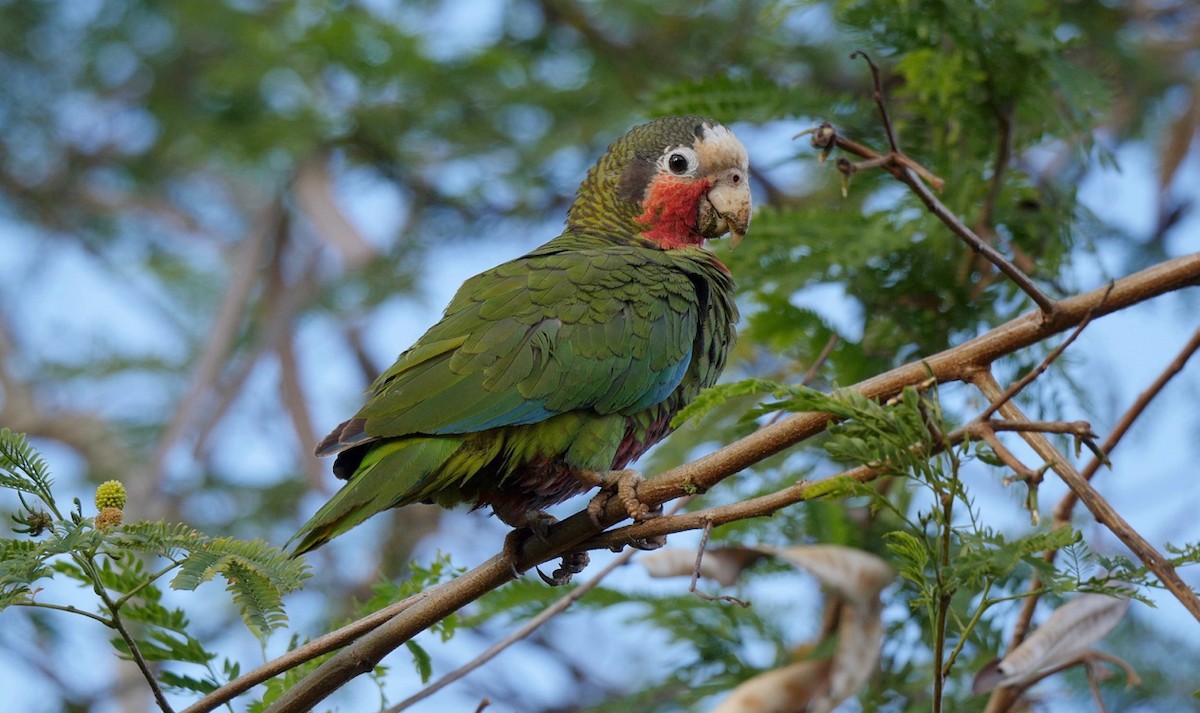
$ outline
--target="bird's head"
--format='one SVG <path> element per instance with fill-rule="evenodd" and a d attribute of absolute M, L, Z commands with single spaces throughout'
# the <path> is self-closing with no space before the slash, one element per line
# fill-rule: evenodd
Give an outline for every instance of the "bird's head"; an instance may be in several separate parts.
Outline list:
<path fill-rule="evenodd" d="M 666 117 L 635 127 L 611 145 L 588 174 L 568 215 L 568 229 L 606 232 L 614 237 L 639 237 L 668 249 L 700 244 L 704 241 L 730 233 L 733 246 L 745 235 L 751 216 L 748 157 L 745 148 L 726 127 L 712 120 L 693 116 Z"/>

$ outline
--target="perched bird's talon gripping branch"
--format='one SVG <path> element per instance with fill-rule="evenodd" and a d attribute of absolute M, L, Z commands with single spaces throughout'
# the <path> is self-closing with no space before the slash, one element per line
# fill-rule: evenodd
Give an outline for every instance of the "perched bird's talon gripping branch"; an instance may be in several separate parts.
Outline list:
<path fill-rule="evenodd" d="M 637 478 L 618 472 L 670 432 L 671 417 L 718 377 L 734 340 L 737 315 L 730 272 L 703 244 L 728 233 L 735 244 L 746 233 L 751 215 L 748 156 L 743 146 L 726 127 L 705 118 L 686 116 L 659 119 L 635 128 L 612 144 L 584 179 L 560 236 L 529 253 L 472 277 L 458 290 L 441 319 L 373 383 L 366 405 L 318 444 L 317 456 L 336 455 L 333 471 L 348 483 L 299 530 L 294 555 L 312 550 L 384 509 L 420 502 L 488 507 L 506 524 L 537 530 L 540 510 L 597 485 L 597 476 L 616 493 L 634 520 L 655 515 L 637 499 Z M 562 583 L 584 567 L 586 557 L 568 556 L 547 582 Z"/>

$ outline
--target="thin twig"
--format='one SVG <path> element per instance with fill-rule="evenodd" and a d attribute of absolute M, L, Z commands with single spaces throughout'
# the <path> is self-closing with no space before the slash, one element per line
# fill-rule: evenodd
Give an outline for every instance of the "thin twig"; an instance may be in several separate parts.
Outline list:
<path fill-rule="evenodd" d="M 975 423 L 974 431 L 990 446 L 997 457 L 1016 473 L 1019 479 L 1034 487 L 1041 481 L 1037 472 L 1027 466 L 1009 450 L 997 436 L 990 422 Z"/>
<path fill-rule="evenodd" d="M 948 613 L 952 604 L 953 592 L 947 585 L 945 572 L 949 568 L 952 544 L 952 516 L 954 497 L 949 492 L 941 495 L 942 513 L 939 560 L 936 570 L 936 579 L 938 595 L 933 624 L 935 666 L 932 697 L 932 713 L 942 713 L 944 685 L 947 674 L 945 659 L 945 649 Z"/>
<path fill-rule="evenodd" d="M 1101 447 L 1103 453 L 1108 455 L 1152 401 L 1163 389 L 1171 379 L 1181 371 L 1189 360 L 1200 348 L 1200 329 L 1198 329 L 1187 343 L 1147 389 L 1143 391 L 1121 417 Z M 1059 519 L 1060 510 L 1064 521 L 1070 517 L 1076 498 L 1074 492 L 1066 494 L 1055 510 L 1055 519 Z M 1090 480 L 1106 459 L 1096 458 L 1089 462 L 1081 472 L 1084 478 Z"/>
<path fill-rule="evenodd" d="M 1088 312 L 1065 340 L 1054 349 L 1039 363 L 1037 367 L 1009 386 L 998 398 L 994 399 L 984 411 L 977 416 L 977 420 L 987 420 L 1006 403 L 1018 394 L 1030 383 L 1046 371 L 1049 367 L 1078 337 L 1090 322 L 1092 318 L 1092 312 Z M 1107 291 L 1099 304 L 1103 306 L 1103 299 L 1107 297 Z M 1111 282 L 1108 287 L 1111 291 Z"/>
<path fill-rule="evenodd" d="M 891 151 L 895 154 L 902 154 L 884 97 L 880 71 L 867 53 L 860 50 L 857 50 L 850 55 L 851 59 L 861 58 L 865 60 L 871 70 L 873 81 L 873 98 L 879 110 L 885 132 Z"/>
<path fill-rule="evenodd" d="M 1117 656 L 1095 649 L 1090 649 L 1086 654 L 1089 659 L 1089 663 L 1094 663 L 1093 659 L 1098 659 L 1112 664 L 1121 669 L 1126 676 L 1127 680 L 1127 689 L 1132 687 L 1141 685 L 1142 681 L 1139 675 L 1133 667 L 1123 659 Z"/>
<path fill-rule="evenodd" d="M 807 386 L 814 380 L 819 369 L 829 358 L 833 350 L 840 341 L 840 336 L 835 332 L 830 335 L 822 349 L 816 358 L 803 375 L 799 383 L 802 386 Z M 786 411 L 781 410 L 776 412 L 772 416 L 766 423 L 774 423 L 786 415 Z"/>
<path fill-rule="evenodd" d="M 173 709 L 167 701 L 155 675 L 151 670 L 136 641 L 125 626 L 120 614 L 119 608 L 109 596 L 101 581 L 99 571 L 92 556 L 74 556 L 75 560 L 87 574 L 94 591 L 111 614 L 111 627 L 117 631 L 129 650 L 130 655 L 147 683 L 158 706 L 163 713 L 173 713 Z"/>
<path fill-rule="evenodd" d="M 973 231 L 932 193 L 929 188 L 906 168 L 903 172 L 902 182 L 909 186 L 934 214 L 949 228 L 967 243 L 969 247 L 979 253 L 1013 281 L 1038 307 L 1042 314 L 1050 318 L 1058 308 L 1056 302 L 1045 294 L 1029 277 Z"/>
<path fill-rule="evenodd" d="M 806 386 L 812 382 L 821 366 L 827 361 L 833 350 L 840 342 L 840 337 L 835 331 L 831 335 L 816 358 L 801 378 L 800 384 Z"/>
<path fill-rule="evenodd" d="M 1099 713 L 1108 713 L 1108 710 L 1104 703 L 1097 678 L 1095 669 L 1089 662 L 1085 666 L 1086 676 L 1090 690 Z"/>
<path fill-rule="evenodd" d="M 989 182 L 989 189 L 982 204 L 978 224 L 990 228 L 994 218 L 995 207 L 998 203 L 1003 187 L 1003 177 L 1006 172 L 1011 155 L 1011 110 L 1002 111 L 997 107 L 993 106 L 998 124 L 997 139 L 997 149 L 993 165 L 992 175 Z"/>
<path fill-rule="evenodd" d="M 139 594 L 145 589 L 153 585 L 159 579 L 175 568 L 180 567 L 183 561 L 176 561 L 168 557 L 167 558 L 171 563 L 146 577 L 142 582 L 135 586 L 115 601 L 115 607 L 120 608 L 128 601 Z"/>
<path fill-rule="evenodd" d="M 100 623 L 109 628 L 115 628 L 111 619 L 78 608 L 70 605 L 62 605 L 50 603 L 39 602 L 31 600 L 9 602 L 8 606 L 20 606 L 60 611 L 84 616 L 92 619 Z"/>
<path fill-rule="evenodd" d="M 698 546 L 696 557 L 688 592 L 708 602 L 724 602 L 734 604 L 743 608 L 749 608 L 749 602 L 727 595 L 721 595 L 715 596 L 706 594 L 698 590 L 697 585 L 700 577 L 702 563 L 708 540 L 711 534 L 714 524 L 712 520 L 708 520 L 703 528 L 701 540 Z"/>
<path fill-rule="evenodd" d="M 1106 527 L 1141 561 L 1196 619 L 1200 622 L 1200 599 L 1179 576 L 1170 562 L 1130 525 L 1070 463 L 1042 433 L 1026 431 L 1021 434 L 1026 441 L 1051 467 L 1092 513 L 1098 523 Z M 991 373 L 982 370 L 972 382 L 989 398 L 998 398 L 1003 393 Z M 1027 420 L 1019 408 L 1010 400 L 1002 408 L 1003 415 L 1012 420 Z"/>
<path fill-rule="evenodd" d="M 501 652 L 527 637 L 552 618 L 564 611 L 603 581 L 609 574 L 630 561 L 640 551 L 633 548 L 627 548 L 587 581 L 576 587 L 505 637 L 491 646 L 471 661 L 424 688 L 415 694 L 386 709 L 385 713 L 398 713 L 431 696 L 489 662 Z"/>
<path fill-rule="evenodd" d="M 995 431 L 1052 433 L 1074 436 L 1082 440 L 1092 439 L 1096 437 L 1089 422 L 1080 420 L 1074 421 L 1036 421 L 1024 422 L 1001 420 L 990 420 L 986 422 L 987 427 Z"/>
<path fill-rule="evenodd" d="M 862 144 L 842 136 L 830 125 L 824 124 L 814 132 L 812 142 L 815 147 L 827 150 L 834 146 L 867 160 L 869 166 L 886 170 L 909 187 L 936 217 L 971 248 L 994 265 L 1011 280 L 1032 300 L 1047 319 L 1053 316 L 1058 304 L 1049 297 L 1022 271 L 978 235 L 937 198 L 922 179 L 929 180 L 927 172 L 920 165 L 903 154 L 882 155 Z M 843 173 L 858 171 L 858 166 L 847 161 L 838 164 Z"/>

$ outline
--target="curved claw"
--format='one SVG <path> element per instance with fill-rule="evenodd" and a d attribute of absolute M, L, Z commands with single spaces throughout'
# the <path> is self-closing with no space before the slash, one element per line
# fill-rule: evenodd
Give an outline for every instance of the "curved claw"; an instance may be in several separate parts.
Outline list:
<path fill-rule="evenodd" d="M 549 576 L 545 575 L 539 568 L 535 568 L 540 578 L 549 586 L 562 586 L 569 583 L 572 579 L 573 575 L 582 572 L 590 562 L 590 555 L 585 551 L 567 554 L 563 556 L 559 567 Z"/>
<path fill-rule="evenodd" d="M 642 551 L 651 551 L 659 549 L 663 547 L 667 544 L 667 539 L 665 535 L 658 535 L 630 541 L 629 546 Z"/>

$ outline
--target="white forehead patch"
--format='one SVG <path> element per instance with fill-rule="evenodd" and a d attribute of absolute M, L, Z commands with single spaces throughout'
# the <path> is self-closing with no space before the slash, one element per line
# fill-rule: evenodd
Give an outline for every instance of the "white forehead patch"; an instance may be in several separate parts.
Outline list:
<path fill-rule="evenodd" d="M 727 127 L 720 125 L 711 125 L 705 124 L 701 137 L 697 139 L 695 146 L 696 152 L 706 171 L 711 171 L 734 167 L 748 170 L 748 155 L 746 149 Z"/>

